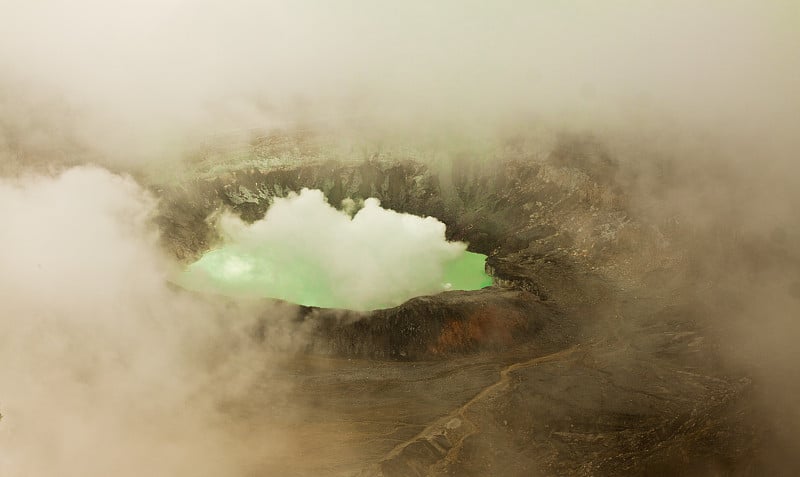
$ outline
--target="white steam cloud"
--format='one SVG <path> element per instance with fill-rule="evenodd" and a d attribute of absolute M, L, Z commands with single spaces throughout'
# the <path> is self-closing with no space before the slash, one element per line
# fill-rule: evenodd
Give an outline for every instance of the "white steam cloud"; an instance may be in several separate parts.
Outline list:
<path fill-rule="evenodd" d="M 149 222 L 155 201 L 133 181 L 97 168 L 75 168 L 55 177 L 39 177 L 0 182 L 0 271 L 0 447 L 0 475 L 85 477 L 106 476 L 197 476 L 244 475 L 256 457 L 263 458 L 268 436 L 258 435 L 260 453 L 247 448 L 248 437 L 237 435 L 230 420 L 223 419 L 219 405 L 241 396 L 253 379 L 268 371 L 272 355 L 254 345 L 247 331 L 253 322 L 243 310 L 202 303 L 165 286 L 170 264 L 157 248 L 157 237 Z"/>
<path fill-rule="evenodd" d="M 378 200 L 370 197 L 353 216 L 330 206 L 320 190 L 303 189 L 299 194 L 293 193 L 286 198 L 276 198 L 261 220 L 249 225 L 233 214 L 224 214 L 219 221 L 220 231 L 226 239 L 225 247 L 212 252 L 191 267 L 187 280 L 188 284 L 202 288 L 202 281 L 227 292 L 264 295 L 287 299 L 298 303 L 364 309 L 393 306 L 415 296 L 439 292 L 448 288 L 445 282 L 446 267 L 465 253 L 466 243 L 448 242 L 445 237 L 445 224 L 432 217 L 419 217 L 382 208 Z M 352 210 L 354 203 L 348 202 L 344 208 Z"/>

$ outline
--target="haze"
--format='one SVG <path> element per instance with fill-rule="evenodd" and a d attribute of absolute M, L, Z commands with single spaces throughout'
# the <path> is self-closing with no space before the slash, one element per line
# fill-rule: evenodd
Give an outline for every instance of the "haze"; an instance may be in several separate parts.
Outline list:
<path fill-rule="evenodd" d="M 246 136 L 252 131 L 323 130 L 372 145 L 392 142 L 430 145 L 431 168 L 465 156 L 489 169 L 507 139 L 523 137 L 545 150 L 564 132 L 596 137 L 621 165 L 615 181 L 630 194 L 632 213 L 658 224 L 679 219 L 687 228 L 685 257 L 719 281 L 713 291 L 684 276 L 686 288 L 708 290 L 708 304 L 752 296 L 733 314 L 711 314 L 726 365 L 747 370 L 764 384 L 759 395 L 765 418 L 785 422 L 787 449 L 797 449 L 800 316 L 796 261 L 756 253 L 730 253 L 721 243 L 773 245 L 788 257 L 796 257 L 800 203 L 800 4 L 796 1 L 502 1 L 376 2 L 121 0 L 0 0 L 0 413 L 0 473 L 11 476 L 200 475 L 246 475 L 263 462 L 295 459 L 294 442 L 272 429 L 253 431 L 227 421 L 219 405 L 247 394 L 248 387 L 283 368 L 278 351 L 302 349 L 306 336 L 285 326 L 294 309 L 270 308 L 273 344 L 265 349 L 247 341 L 255 320 L 248 306 L 199 301 L 167 286 L 166 276 L 185 265 L 165 254 L 153 221 L 159 203 L 153 192 L 171 177 L 162 171 L 187 170 L 186 161 L 200 144 L 222 135 Z M 261 395 L 267 401 L 287 395 L 279 385 Z M 246 443 L 260 441 L 256 456 Z"/>

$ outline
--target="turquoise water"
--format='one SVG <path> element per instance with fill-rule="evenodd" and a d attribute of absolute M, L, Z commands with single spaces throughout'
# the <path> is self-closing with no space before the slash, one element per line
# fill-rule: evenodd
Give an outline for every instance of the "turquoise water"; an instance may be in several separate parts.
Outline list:
<path fill-rule="evenodd" d="M 385 308 L 397 305 L 415 296 L 433 294 L 448 290 L 474 290 L 492 285 L 492 280 L 485 272 L 485 255 L 465 251 L 456 259 L 443 264 L 442 275 L 431 280 L 428 276 L 425 283 L 405 284 L 397 289 L 379 289 L 381 281 L 377 281 L 366 290 L 350 291 L 343 284 L 315 263 L 295 257 L 288 262 L 285 254 L 261 251 L 256 255 L 242 251 L 234 246 L 227 246 L 208 252 L 190 265 L 175 281 L 184 288 L 230 296 L 275 298 L 307 306 L 363 310 Z"/>

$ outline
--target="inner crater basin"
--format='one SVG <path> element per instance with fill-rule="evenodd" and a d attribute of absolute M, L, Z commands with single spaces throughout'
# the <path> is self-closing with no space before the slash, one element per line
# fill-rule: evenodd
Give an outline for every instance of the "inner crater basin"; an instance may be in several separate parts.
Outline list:
<path fill-rule="evenodd" d="M 451 290 L 475 290 L 491 285 L 492 281 L 485 271 L 485 255 L 469 252 L 465 243 L 447 241 L 445 235 L 446 225 L 435 218 L 416 216 L 382 208 L 378 199 L 370 198 L 361 203 L 345 199 L 340 210 L 331 206 L 319 190 L 304 189 L 299 193 L 275 199 L 263 218 L 249 224 L 229 212 L 220 216 L 217 226 L 223 238 L 222 246 L 208 252 L 186 268 L 176 281 L 185 288 L 230 296 L 275 298 L 307 306 L 361 310 L 371 310 L 396 306 L 413 297 Z"/>

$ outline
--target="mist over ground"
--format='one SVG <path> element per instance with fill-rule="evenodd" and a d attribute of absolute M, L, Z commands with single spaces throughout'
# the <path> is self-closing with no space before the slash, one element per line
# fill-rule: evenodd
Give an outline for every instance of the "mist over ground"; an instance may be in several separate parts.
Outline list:
<path fill-rule="evenodd" d="M 97 168 L 79 166 L 56 176 L 0 181 L 0 210 L 6 221 L 0 233 L 0 269 L 0 325 L 5 330 L 0 337 L 0 392 L 3 417 L 0 432 L 0 471 L 4 475 L 142 475 L 241 475 L 266 453 L 245 452 L 244 441 L 253 437 L 226 420 L 222 407 L 247 392 L 255 379 L 264 379 L 278 360 L 273 350 L 292 348 L 288 336 L 274 332 L 269 346 L 256 345 L 251 334 L 257 315 L 245 307 L 202 301 L 166 286 L 171 264 L 158 247 L 157 234 L 150 222 L 155 203 L 153 198 L 132 180 Z M 270 316 L 278 330 L 283 311 L 275 307 Z M 256 434 L 264 442 L 272 440 L 267 429 Z M 279 449 L 287 443 L 275 442 L 271 448 Z M 276 383 L 275 393 L 283 392 Z"/>
<path fill-rule="evenodd" d="M 435 4 L 378 2 L 331 5 L 326 2 L 185 2 L 178 0 L 139 2 L 16 2 L 6 0 L 0 44 L 0 68 L 3 73 L 3 115 L 14 119 L 14 142 L 62 143 L 52 130 L 101 153 L 107 161 L 151 159 L 160 163 L 200 136 L 245 127 L 267 128 L 302 122 L 340 126 L 364 123 L 385 133 L 410 130 L 416 134 L 436 125 L 492 134 L 501 126 L 532 118 L 554 127 L 587 128 L 603 133 L 620 129 L 625 133 L 680 134 L 690 137 L 722 135 L 725 141 L 739 138 L 779 148 L 791 135 L 798 106 L 797 5 L 793 1 L 675 2 L 523 2 L 439 2 Z M 30 138 L 45 121 L 54 124 L 46 138 Z"/>
<path fill-rule="evenodd" d="M 796 450 L 800 414 L 797 363 L 800 332 L 800 228 L 796 214 L 800 204 L 800 6 L 796 1 L 552 2 L 292 2 L 147 0 L 61 2 L 0 0 L 0 315 L 0 472 L 4 475 L 137 475 L 247 475 L 256 459 L 215 407 L 258 377 L 280 368 L 280 359 L 246 339 L 253 313 L 200 303 L 166 286 L 166 277 L 181 265 L 162 251 L 152 219 L 157 200 L 146 188 L 166 171 L 181 170 L 198 143 L 226 134 L 247 138 L 250 130 L 324 130 L 364 144 L 407 143 L 429 147 L 437 165 L 466 156 L 490 170 L 496 162 L 492 151 L 520 142 L 548 147 L 562 131 L 596 138 L 619 165 L 613 180 L 631 196 L 631 210 L 651 223 L 680 222 L 679 243 L 692 272 L 682 280 L 712 311 L 707 314 L 726 364 L 754 375 L 765 415 L 783 428 L 780 444 Z M 293 347 L 303 336 L 279 334 Z M 280 438 L 261 436 L 280 449 Z M 108 442 L 124 443 L 104 454 Z M 235 348 L 235 353 L 218 353 L 220 346 Z M 286 310 L 275 310 L 277 324 Z"/>

